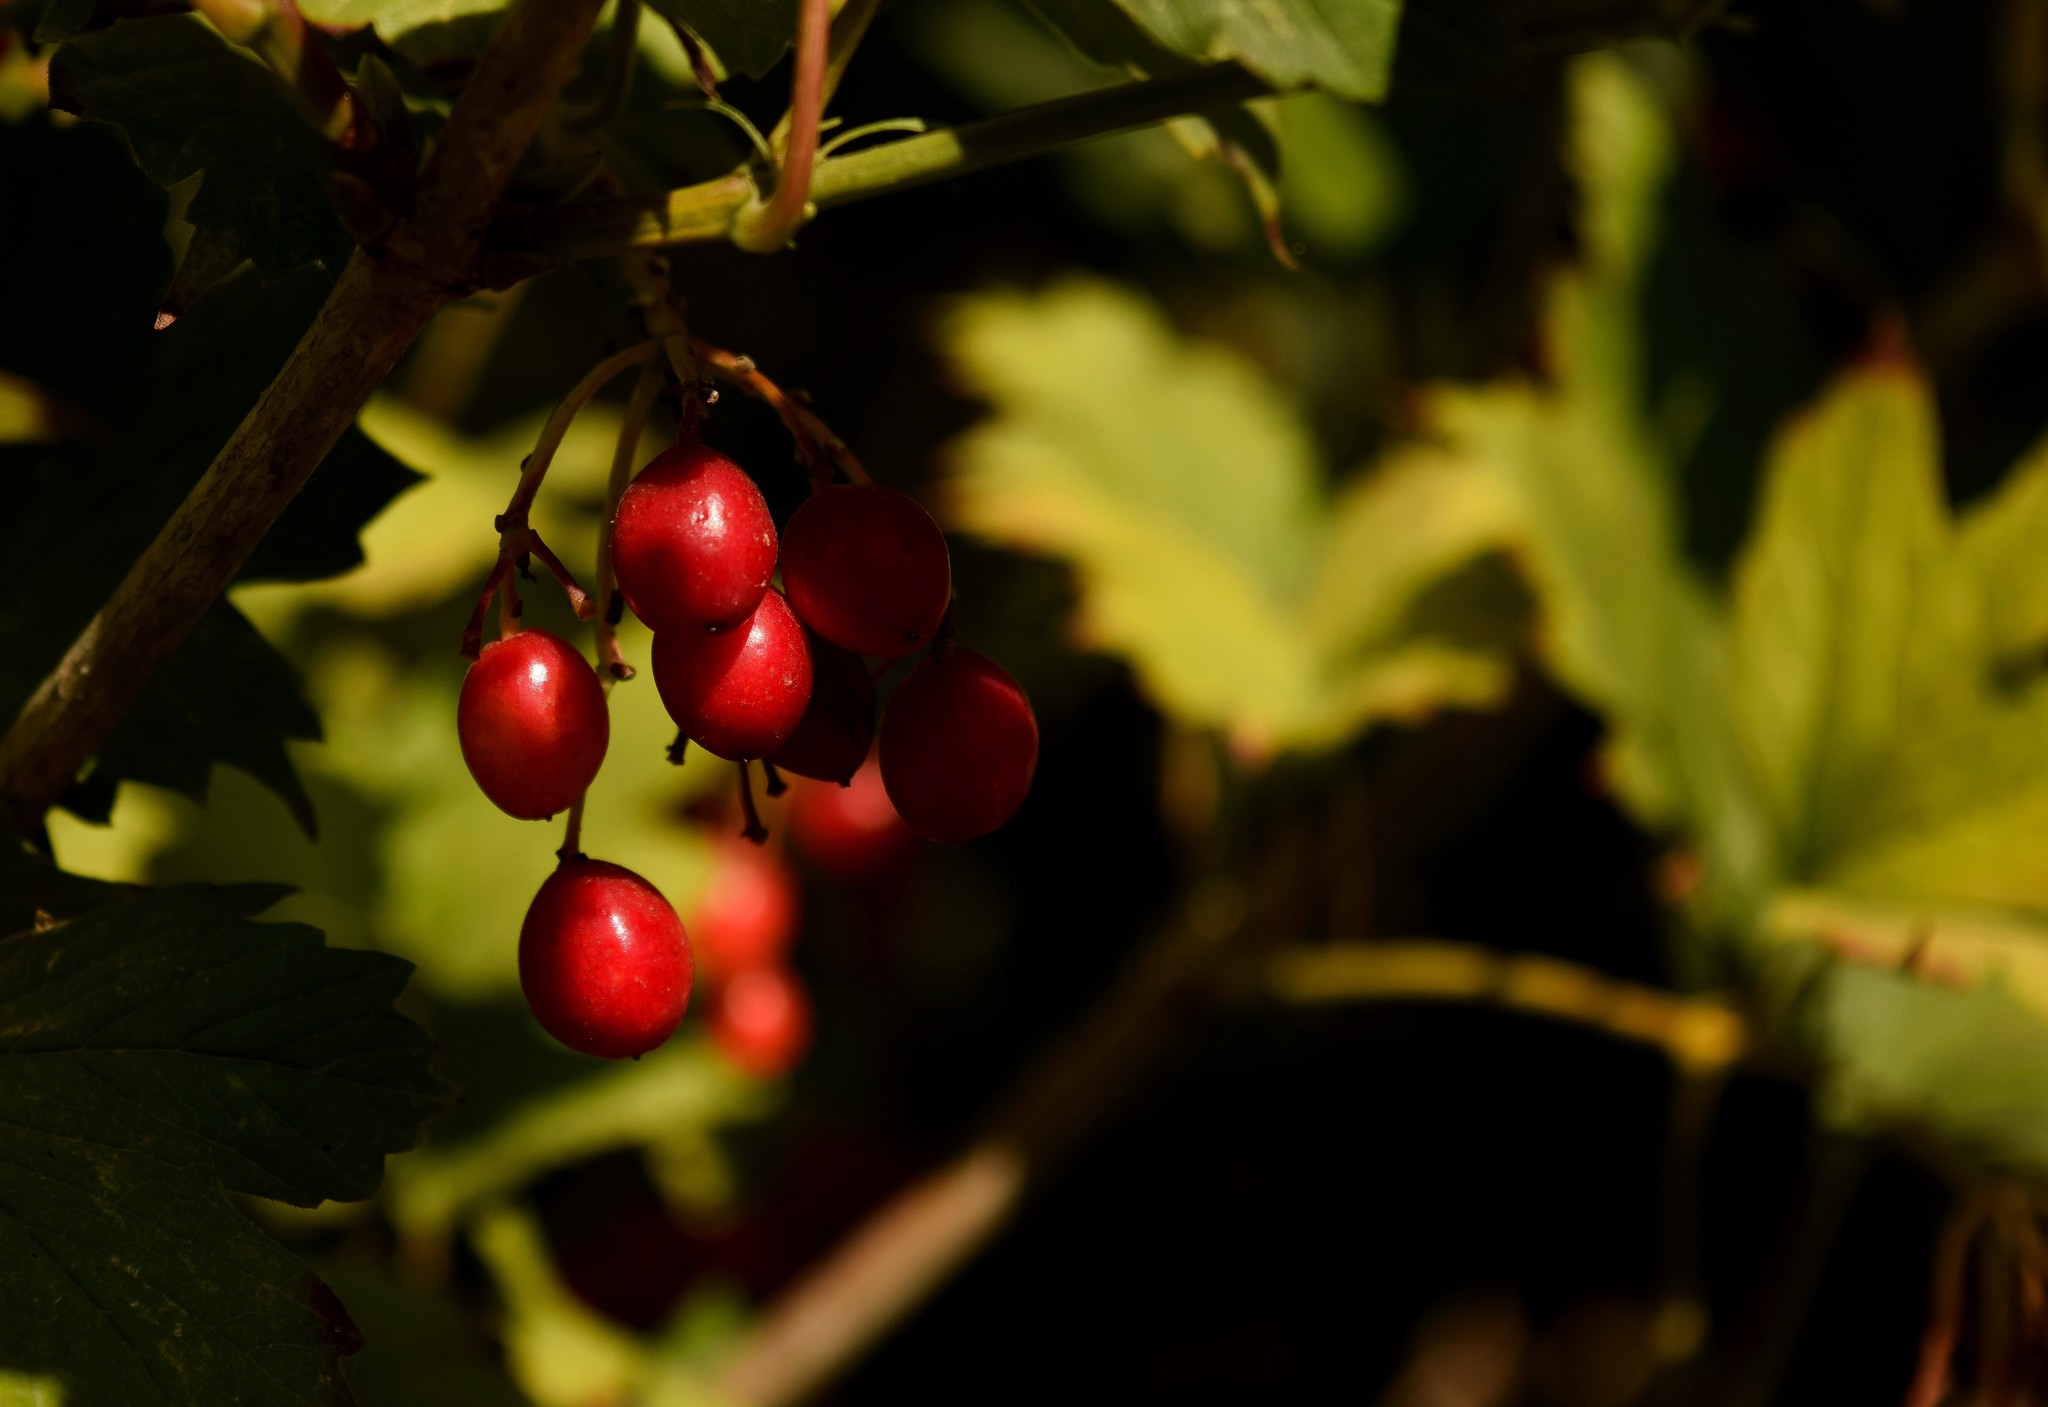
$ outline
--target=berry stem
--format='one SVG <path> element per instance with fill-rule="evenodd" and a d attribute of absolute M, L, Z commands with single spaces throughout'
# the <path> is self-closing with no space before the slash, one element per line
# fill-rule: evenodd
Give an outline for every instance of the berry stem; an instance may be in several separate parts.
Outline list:
<path fill-rule="evenodd" d="M 768 832 L 761 820 L 754 799 L 748 762 L 743 759 L 737 762 L 738 776 L 738 792 L 744 821 L 741 836 L 756 845 L 764 844 L 768 838 Z"/>
<path fill-rule="evenodd" d="M 834 467 L 857 485 L 873 481 L 845 442 L 797 397 L 785 391 L 758 369 L 751 358 L 736 354 L 699 339 L 692 339 L 693 354 L 711 373 L 769 405 L 778 415 L 795 444 L 798 459 L 811 471 L 814 490 L 828 484 Z"/>
<path fill-rule="evenodd" d="M 632 474 L 640 440 L 664 379 L 659 369 L 650 364 L 642 369 L 630 397 L 617 442 L 607 486 L 604 512 L 598 530 L 595 585 L 598 605 L 595 621 L 595 639 L 599 668 L 607 683 L 632 679 L 636 670 L 621 657 L 616 628 L 622 617 L 613 560 L 613 525 L 621 498 Z"/>
<path fill-rule="evenodd" d="M 612 355 L 590 372 L 570 391 L 545 423 L 534 449 L 522 466 L 521 478 L 504 513 L 494 521 L 500 536 L 499 552 L 462 639 L 462 655 L 475 660 L 480 649 L 482 624 L 493 592 L 501 586 L 508 592 L 501 610 L 501 625 L 508 607 L 513 621 L 504 630 L 505 636 L 517 631 L 518 599 L 512 592 L 512 567 L 533 555 L 561 582 L 578 619 L 590 620 L 597 613 L 596 602 L 578 584 L 573 575 L 530 526 L 528 512 L 574 418 L 606 383 L 626 369 L 651 363 L 662 353 L 661 343 L 651 339 Z"/>
<path fill-rule="evenodd" d="M 676 736 L 668 746 L 665 753 L 666 759 L 671 765 L 680 766 L 684 764 L 687 757 L 688 737 L 679 729 Z"/>
<path fill-rule="evenodd" d="M 581 411 L 604 385 L 627 369 L 644 365 L 661 353 L 659 342 L 650 339 L 612 355 L 587 374 L 569 393 L 546 421 L 503 517 L 509 522 L 518 521 L 522 526 L 544 478 L 576 415 Z"/>
<path fill-rule="evenodd" d="M 563 864 L 583 858 L 580 848 L 580 835 L 588 792 L 582 793 L 568 810 L 563 842 L 557 853 L 558 863 Z"/>
<path fill-rule="evenodd" d="M 523 606 L 517 590 L 517 572 L 507 570 L 502 581 L 502 593 L 499 599 L 500 639 L 508 639 L 517 634 L 522 627 Z"/>
<path fill-rule="evenodd" d="M 592 598 L 581 588 L 572 575 L 535 531 L 529 528 L 526 533 L 530 550 L 564 587 L 572 608 L 579 619 L 590 620 L 595 613 L 595 605 Z"/>
<path fill-rule="evenodd" d="M 824 106 L 831 13 L 830 0 L 801 0 L 797 27 L 790 107 L 784 120 L 787 125 L 787 147 L 777 171 L 772 195 L 763 203 L 757 194 L 733 216 L 730 234 L 734 244 L 752 253 L 772 253 L 782 249 L 805 219 Z"/>
<path fill-rule="evenodd" d="M 763 758 L 761 762 L 765 780 L 765 791 L 770 798 L 778 798 L 788 792 L 788 784 L 779 771 L 770 760 Z"/>

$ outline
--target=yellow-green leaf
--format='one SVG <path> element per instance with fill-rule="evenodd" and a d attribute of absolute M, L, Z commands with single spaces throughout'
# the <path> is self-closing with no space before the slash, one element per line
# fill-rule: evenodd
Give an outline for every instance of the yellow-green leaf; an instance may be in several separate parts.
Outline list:
<path fill-rule="evenodd" d="M 1101 282 L 1067 282 L 1039 296 L 987 295 L 957 306 L 944 334 L 960 378 L 997 413 L 953 445 L 950 495 L 958 524 L 1000 545 L 1051 555 L 1072 565 L 1082 592 L 1076 628 L 1088 644 L 1127 658 L 1160 704 L 1189 722 L 1226 729 L 1255 749 L 1332 746 L 1374 718 L 1414 716 L 1448 703 L 1484 704 L 1505 684 L 1499 648 L 1411 618 L 1410 609 L 1431 586 L 1503 544 L 1503 499 L 1484 476 L 1460 465 L 1420 460 L 1389 466 L 1328 502 L 1314 448 L 1292 407 L 1253 365 L 1226 348 L 1183 339 L 1139 297 Z"/>

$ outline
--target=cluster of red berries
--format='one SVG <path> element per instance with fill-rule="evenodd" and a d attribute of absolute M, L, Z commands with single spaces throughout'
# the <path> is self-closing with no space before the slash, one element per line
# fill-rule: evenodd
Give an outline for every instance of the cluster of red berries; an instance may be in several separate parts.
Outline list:
<path fill-rule="evenodd" d="M 652 630 L 655 686 L 682 736 L 717 756 L 848 786 L 879 739 L 880 777 L 889 802 L 911 833 L 955 844 L 997 829 L 1023 804 L 1035 769 L 1039 737 L 1027 696 L 1000 665 L 950 643 L 951 567 L 943 533 L 914 499 L 874 484 L 822 487 L 792 516 L 780 538 L 756 483 L 731 461 L 690 436 L 651 461 L 625 490 L 612 525 L 613 562 L 622 599 Z M 681 923 L 656 889 L 630 870 L 577 856 L 566 859 L 537 894 L 520 934 L 521 985 L 540 1024 L 568 1046 L 597 1056 L 635 1056 L 662 1044 L 680 1023 L 692 983 L 691 956 Z M 603 761 L 610 731 L 604 689 L 589 662 L 556 635 L 525 629 L 486 647 L 464 682 L 457 718 L 463 755 L 482 790 L 509 815 L 536 820 L 568 809 L 582 796 Z M 894 692 L 877 730 L 875 678 L 893 662 L 928 644 L 929 652 Z M 784 590 L 770 585 L 779 563 Z"/>

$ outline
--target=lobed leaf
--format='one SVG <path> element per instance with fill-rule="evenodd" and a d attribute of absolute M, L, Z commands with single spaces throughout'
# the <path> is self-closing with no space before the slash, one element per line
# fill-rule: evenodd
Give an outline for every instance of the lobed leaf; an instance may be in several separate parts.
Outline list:
<path fill-rule="evenodd" d="M 166 304 L 175 316 L 246 260 L 269 280 L 320 259 L 338 261 L 349 245 L 321 185 L 328 166 L 327 149 L 296 110 L 281 81 L 261 64 L 192 17 L 173 15 L 133 20 L 69 39 L 59 47 L 51 69 L 51 106 L 122 130 L 140 168 L 166 190 L 196 176 L 201 182 L 183 216 L 194 229 Z"/>
<path fill-rule="evenodd" d="M 0 941 L 0 1193 L 0 1366 L 58 1377 L 71 1407 L 135 1403 L 350 1402 L 337 1360 L 361 1341 L 332 1291 L 234 1209 L 230 1192 L 304 1204 L 365 1197 L 378 1185 L 385 1155 L 414 1145 L 422 1122 L 446 1104 L 447 1090 L 428 1072 L 426 1035 L 391 1009 L 410 968 L 383 955 L 325 948 L 315 929 L 250 922 L 279 892 L 253 886 L 234 890 L 174 889 L 115 899 L 67 921 Z"/>
<path fill-rule="evenodd" d="M 1326 503 L 1311 443 L 1292 411 L 1252 366 L 1223 348 L 1182 341 L 1144 302 L 1103 284 L 1071 282 L 1038 297 L 988 296 L 958 306 L 944 336 L 964 383 L 995 406 L 996 416 L 954 443 L 950 492 L 957 521 L 994 542 L 1059 557 L 1074 567 L 1082 592 L 1077 627 L 1084 640 L 1128 659 L 1160 705 L 1197 724 L 1227 728 L 1251 748 L 1332 746 L 1374 718 L 1414 717 L 1449 703 L 1478 704 L 1496 697 L 1505 680 L 1501 651 L 1446 630 L 1417 628 L 1408 611 L 1431 584 L 1502 545 L 1501 499 L 1478 475 L 1440 464 L 1394 468 Z M 1419 513 L 1430 525 L 1418 534 L 1407 519 Z"/>

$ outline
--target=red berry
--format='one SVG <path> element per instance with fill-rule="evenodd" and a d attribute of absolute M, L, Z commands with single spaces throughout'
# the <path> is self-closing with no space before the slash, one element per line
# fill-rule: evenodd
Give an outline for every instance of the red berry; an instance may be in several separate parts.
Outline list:
<path fill-rule="evenodd" d="M 1027 796 L 1037 760 L 1038 731 L 1026 693 L 1005 670 L 977 652 L 957 650 L 946 661 L 928 657 L 893 694 L 881 723 L 879 752 L 881 771 L 891 802 L 912 831 L 930 841 L 958 843 L 997 829 L 1012 816 Z"/>
<path fill-rule="evenodd" d="M 689 631 L 657 633 L 650 653 L 658 692 L 671 717 L 686 736 L 715 755 L 732 760 L 771 756 L 796 732 L 812 689 L 812 666 L 803 629 L 780 593 L 770 590 L 743 627 L 717 634 Z"/>
<path fill-rule="evenodd" d="M 544 630 L 530 629 L 485 645 L 465 677 L 458 701 L 458 737 L 464 760 L 480 788 L 498 808 L 519 819 L 542 819 L 567 809 L 585 791 L 599 770 L 609 742 L 609 717 L 603 689 L 592 666 L 568 643 Z"/>
<path fill-rule="evenodd" d="M 662 1045 L 678 1027 L 687 1006 L 692 984 L 692 960 L 682 923 L 660 892 L 635 872 L 607 862 L 576 858 L 561 865 L 544 882 L 529 909 L 520 934 L 519 963 L 522 990 L 538 1022 L 557 1040 L 582 1053 L 614 1059 L 637 1056 Z"/>
<path fill-rule="evenodd" d="M 894 870 L 914 856 L 921 844 L 897 813 L 886 792 L 878 765 L 873 760 L 860 767 L 848 785 L 804 783 L 795 790 L 789 813 L 790 836 L 803 854 L 823 871 L 849 883 L 876 879 Z"/>
<path fill-rule="evenodd" d="M 728 974 L 781 961 L 797 928 L 800 900 L 798 886 L 786 863 L 771 851 L 744 841 L 729 841 L 720 848 L 711 879 L 690 924 L 696 951 L 710 973 Z"/>
<path fill-rule="evenodd" d="M 815 637 L 809 639 L 813 670 L 811 698 L 797 729 L 770 760 L 780 769 L 799 776 L 844 783 L 854 775 L 870 752 L 875 730 L 875 693 L 873 679 L 860 657 Z"/>
<path fill-rule="evenodd" d="M 783 538 L 782 569 L 785 589 L 799 617 L 825 639 L 862 655 L 893 658 L 909 652 L 936 632 L 951 597 L 950 563 L 944 536 L 930 515 L 911 497 L 878 485 L 834 486 L 813 494 L 790 519 Z"/>
<path fill-rule="evenodd" d="M 717 1046 L 734 1064 L 759 1079 L 783 1074 L 799 1060 L 810 1040 L 810 1006 L 800 982 L 785 970 L 772 966 L 748 968 L 735 974 L 720 993 L 709 1019 L 709 1030 Z"/>
<path fill-rule="evenodd" d="M 619 589 L 635 614 L 655 631 L 726 630 L 743 622 L 762 600 L 775 569 L 778 541 L 766 502 L 752 479 L 729 459 L 700 443 L 688 440 L 660 453 L 639 473 L 622 495 L 613 528 L 613 557 Z"/>

